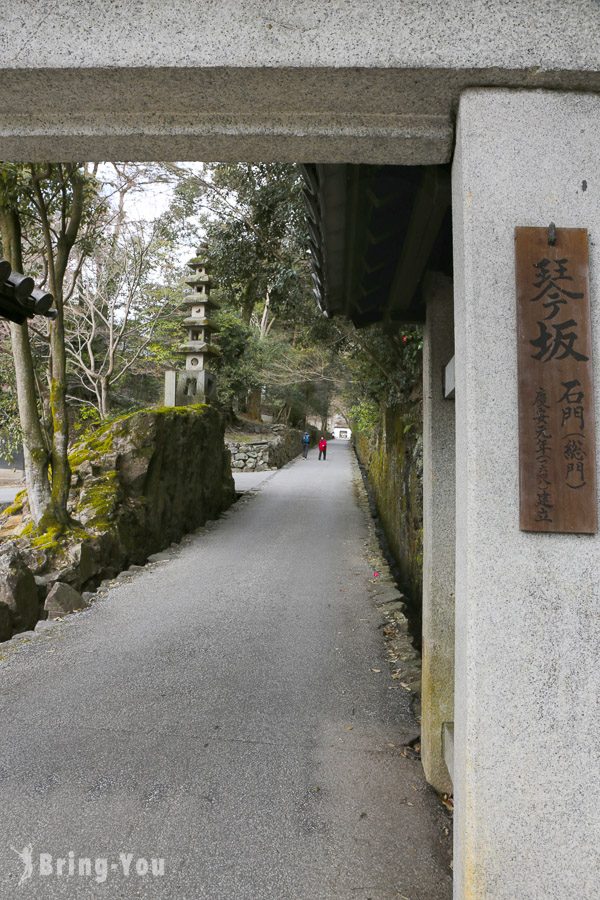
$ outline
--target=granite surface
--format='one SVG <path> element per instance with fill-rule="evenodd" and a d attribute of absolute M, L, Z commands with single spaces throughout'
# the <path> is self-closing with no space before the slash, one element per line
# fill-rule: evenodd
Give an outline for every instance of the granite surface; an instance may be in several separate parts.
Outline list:
<path fill-rule="evenodd" d="M 456 371 L 457 472 L 455 778 L 455 896 L 493 900 L 561 900 L 573 896 L 590 900 L 598 896 L 600 863 L 595 836 L 600 832 L 600 815 L 597 794 L 600 737 L 598 648 L 600 644 L 600 535 L 531 534 L 519 531 L 517 361 L 514 250 L 515 225 L 587 227 L 590 237 L 592 332 L 595 345 L 596 417 L 600 415 L 598 376 L 600 357 L 600 161 L 597 138 L 600 128 L 600 97 L 557 93 L 472 90 L 462 97 L 453 175 Z"/>
<path fill-rule="evenodd" d="M 423 357 L 423 614 L 422 652 L 423 656 L 421 754 L 427 779 L 439 792 L 452 793 L 452 784 L 444 759 L 442 741 L 443 725 L 454 720 L 454 634 L 455 528 L 455 403 L 444 398 L 442 372 L 454 353 L 453 299 L 451 279 L 438 273 L 429 278 L 425 288 L 427 307 Z"/>
<path fill-rule="evenodd" d="M 600 5 L 593 0 L 564 3 L 559 0 L 505 0 L 500 4 L 482 0 L 375 0 L 312 0 L 299 4 L 284 0 L 161 3 L 150 0 L 91 0 L 84 5 L 73 0 L 44 0 L 33 5 L 25 0 L 0 0 L 0 81 L 3 101 L 0 113 L 0 159 L 230 159 L 431 164 L 449 161 L 452 152 L 454 116 L 462 90 L 478 85 L 600 90 Z"/>

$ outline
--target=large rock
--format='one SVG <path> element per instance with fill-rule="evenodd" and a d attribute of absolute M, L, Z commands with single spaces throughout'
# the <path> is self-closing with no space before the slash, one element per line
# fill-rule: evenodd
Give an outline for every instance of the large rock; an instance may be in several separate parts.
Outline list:
<path fill-rule="evenodd" d="M 100 567 L 97 556 L 94 553 L 94 549 L 91 542 L 80 542 L 69 548 L 69 556 L 77 573 L 77 580 L 79 584 L 83 584 L 89 581 L 92 577 L 98 573 Z"/>
<path fill-rule="evenodd" d="M 5 542 L 0 549 L 0 608 L 5 608 L 1 618 L 4 623 L 3 630 L 6 634 L 8 621 L 12 630 L 33 628 L 39 617 L 38 591 L 33 574 L 25 563 L 21 554 L 13 542 Z"/>
<path fill-rule="evenodd" d="M 147 557 L 226 509 L 235 497 L 229 454 L 224 452 L 222 416 L 215 409 L 199 405 L 190 407 L 141 411 L 106 425 L 72 449 L 71 460 L 77 495 L 72 515 L 95 535 L 110 534 L 115 538 L 109 552 L 120 557 L 113 562 L 116 571 L 131 564 L 144 562 Z M 94 558 L 94 564 L 104 571 L 104 553 Z M 84 566 L 89 580 L 96 577 L 91 564 Z M 87 465 L 91 460 L 94 477 L 90 480 Z"/>
<path fill-rule="evenodd" d="M 69 585 L 62 582 L 56 582 L 50 590 L 47 595 L 44 607 L 48 615 L 48 619 L 55 619 L 69 614 L 77 610 L 83 609 L 87 605 L 79 592 Z"/>
<path fill-rule="evenodd" d="M 18 548 L 25 563 L 34 575 L 36 575 L 44 572 L 48 563 L 48 551 L 43 548 L 37 547 L 20 540 L 18 544 Z"/>

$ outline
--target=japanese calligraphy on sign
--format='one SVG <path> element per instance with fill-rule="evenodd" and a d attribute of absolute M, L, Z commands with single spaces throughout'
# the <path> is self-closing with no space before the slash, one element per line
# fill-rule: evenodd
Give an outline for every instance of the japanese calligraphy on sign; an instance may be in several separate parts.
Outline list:
<path fill-rule="evenodd" d="M 574 533 L 595 533 L 597 529 L 595 454 L 595 431 L 588 272 L 588 239 L 586 229 L 557 228 L 550 241 L 548 228 L 516 227 L 515 231 L 519 384 L 520 499 L 520 528 L 526 531 Z"/>

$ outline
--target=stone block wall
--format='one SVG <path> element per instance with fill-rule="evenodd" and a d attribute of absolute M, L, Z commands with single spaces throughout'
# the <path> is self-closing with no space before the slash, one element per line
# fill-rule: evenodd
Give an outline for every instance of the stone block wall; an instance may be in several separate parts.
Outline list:
<path fill-rule="evenodd" d="M 284 425 L 274 425 L 256 435 L 256 439 L 234 440 L 227 440 L 227 446 L 231 454 L 231 463 L 233 471 L 262 471 L 279 468 L 299 455 L 302 451 L 302 439 L 303 431 L 289 428 Z M 315 439 L 314 429 L 308 428 L 313 444 Z"/>

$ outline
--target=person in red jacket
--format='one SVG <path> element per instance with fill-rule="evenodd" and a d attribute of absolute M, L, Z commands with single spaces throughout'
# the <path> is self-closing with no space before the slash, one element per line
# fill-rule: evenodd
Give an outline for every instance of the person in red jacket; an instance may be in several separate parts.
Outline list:
<path fill-rule="evenodd" d="M 319 460 L 324 459 L 322 460 L 326 460 L 327 442 L 324 436 L 321 436 L 318 446 L 319 450 Z"/>

